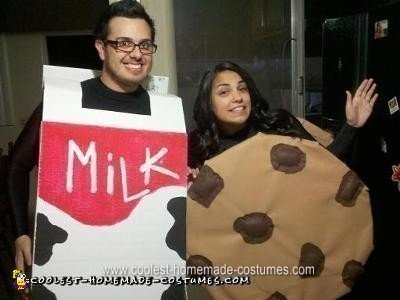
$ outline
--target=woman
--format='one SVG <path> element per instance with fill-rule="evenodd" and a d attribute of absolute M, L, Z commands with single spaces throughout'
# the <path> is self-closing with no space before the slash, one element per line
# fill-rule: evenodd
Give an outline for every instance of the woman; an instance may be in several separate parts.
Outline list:
<path fill-rule="evenodd" d="M 189 158 L 190 174 L 195 178 L 200 166 L 207 160 L 259 132 L 281 135 L 287 135 L 311 140 L 315 140 L 294 116 L 282 109 L 271 111 L 268 104 L 264 99 L 257 88 L 254 81 L 246 71 L 233 62 L 223 62 L 216 65 L 213 70 L 205 73 L 201 81 L 198 94 L 194 106 L 194 118 L 198 127 L 189 136 Z M 363 126 L 370 115 L 378 95 L 374 93 L 376 84 L 371 79 L 363 81 L 353 97 L 347 90 L 346 115 L 347 121 L 334 141 L 327 149 L 339 158 L 344 159 L 358 128 Z"/>
<path fill-rule="evenodd" d="M 268 137 L 262 136 L 262 142 L 257 143 L 261 138 L 241 147 L 210 163 L 208 168 L 202 168 L 199 177 L 188 189 L 187 230 L 188 265 L 249 265 L 274 265 L 275 257 L 280 263 L 291 261 L 300 264 L 302 252 L 298 247 L 310 239 L 319 247 L 332 250 L 329 255 L 336 256 L 335 260 L 340 261 L 341 253 L 353 252 L 344 243 L 335 249 L 326 245 L 347 234 L 349 224 L 362 224 L 368 246 L 372 239 L 369 206 L 365 205 L 359 215 L 353 215 L 353 210 L 343 209 L 337 204 L 335 196 L 343 175 L 343 166 L 333 159 L 325 165 L 326 152 L 314 143 L 292 141 L 301 146 L 308 163 L 314 161 L 306 172 L 291 173 L 276 169 L 272 161 L 272 150 L 247 152 L 250 147 L 261 145 L 268 147 L 292 139 L 271 137 L 267 143 Z M 314 140 L 295 117 L 285 110 L 271 111 L 247 72 L 234 63 L 224 62 L 217 65 L 203 76 L 194 107 L 194 117 L 198 128 L 189 135 L 189 180 L 197 177 L 201 165 L 208 159 L 260 132 L 277 135 L 285 135 Z M 285 299 L 285 291 L 293 298 L 321 299 L 334 298 L 315 295 L 335 295 L 348 290 L 347 285 L 339 287 L 336 281 L 342 275 L 343 265 L 341 261 L 328 276 L 322 276 L 324 281 L 309 281 L 307 285 L 299 282 L 300 278 L 283 278 L 279 283 L 264 276 L 253 276 L 251 287 L 244 289 L 209 289 L 210 294 L 217 299 Z M 339 158 L 344 158 L 359 127 L 363 126 L 370 115 L 377 97 L 374 93 L 375 87 L 372 80 L 365 80 L 353 96 L 347 91 L 346 116 L 347 120 L 336 140 L 327 148 Z M 326 258 L 322 251 L 306 256 Z M 319 263 L 311 264 L 321 271 L 321 260 L 317 259 Z M 335 286 L 335 290 L 325 289 L 320 286 Z M 229 255 L 220 256 L 228 248 Z M 345 218 L 330 218 L 331 214 Z M 315 173 L 307 171 L 315 166 Z M 317 228 L 311 235 L 309 228 Z M 343 220 L 354 222 L 343 225 Z M 319 154 L 308 150 L 321 150 Z M 320 183 L 323 188 L 313 188 Z M 228 161 L 236 165 L 231 168 Z M 260 151 L 264 156 L 264 162 L 261 158 Z M 365 198 L 359 203 L 367 203 Z M 326 217 L 326 221 L 322 222 L 322 216 Z M 366 190 L 362 196 L 366 197 Z"/>

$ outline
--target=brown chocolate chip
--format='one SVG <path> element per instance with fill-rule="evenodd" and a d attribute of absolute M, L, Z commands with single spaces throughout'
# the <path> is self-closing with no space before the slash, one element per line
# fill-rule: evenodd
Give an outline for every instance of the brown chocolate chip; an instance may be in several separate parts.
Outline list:
<path fill-rule="evenodd" d="M 192 255 L 186 260 L 187 274 L 189 276 L 195 276 L 212 275 L 213 271 L 213 264 L 209 259 L 204 256 L 200 255 Z"/>
<path fill-rule="evenodd" d="M 270 154 L 271 158 L 271 164 L 275 170 L 290 174 L 295 173 L 301 171 L 305 167 L 306 159 L 306 154 L 297 147 L 281 143 L 280 144 L 274 145 L 271 150 Z"/>
<path fill-rule="evenodd" d="M 218 175 L 210 166 L 204 165 L 200 170 L 199 174 L 190 187 L 188 191 L 188 195 L 195 201 L 204 206 L 208 208 L 214 200 L 218 193 L 222 190 L 224 186 L 224 182 L 221 176 Z"/>
<path fill-rule="evenodd" d="M 299 268 L 302 267 L 301 271 L 304 274 L 299 274 L 300 278 L 319 277 L 322 272 L 324 268 L 325 257 L 323 253 L 320 248 L 315 245 L 311 243 L 307 243 L 302 246 L 301 251 L 299 263 Z M 306 267 L 313 267 L 313 271 L 312 269 Z"/>
<path fill-rule="evenodd" d="M 243 238 L 246 243 L 255 244 L 262 243 L 269 239 L 272 235 L 274 225 L 270 217 L 264 213 L 256 212 L 242 216 L 236 219 L 233 225 L 234 230 L 242 235 Z"/>
<path fill-rule="evenodd" d="M 363 184 L 359 178 L 356 173 L 350 170 L 344 175 L 338 191 L 335 198 L 337 202 L 341 204 L 346 207 L 350 207 L 354 206 L 356 201 L 357 197 L 361 191 Z"/>
<path fill-rule="evenodd" d="M 271 295 L 271 296 L 266 299 L 267 300 L 287 300 L 287 298 L 282 294 L 277 291 L 276 292 Z"/>
<path fill-rule="evenodd" d="M 347 262 L 346 263 L 342 272 L 342 279 L 344 284 L 350 288 L 352 288 L 356 280 L 364 271 L 364 269 L 361 263 L 355 260 L 351 260 Z"/>

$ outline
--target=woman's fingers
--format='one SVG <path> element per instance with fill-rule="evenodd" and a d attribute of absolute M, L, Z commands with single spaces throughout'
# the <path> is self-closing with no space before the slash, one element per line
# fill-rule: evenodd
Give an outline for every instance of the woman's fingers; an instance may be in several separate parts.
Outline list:
<path fill-rule="evenodd" d="M 370 103 L 371 106 L 375 106 L 374 105 L 378 97 L 378 94 L 375 94 L 372 98 L 369 103 Z"/>
<path fill-rule="evenodd" d="M 376 85 L 374 82 L 371 87 L 368 91 L 366 95 L 367 99 L 370 100 L 375 90 L 376 86 Z"/>
<path fill-rule="evenodd" d="M 373 82 L 373 79 L 368 79 L 362 93 L 364 96 L 367 94 Z"/>
<path fill-rule="evenodd" d="M 367 79 L 364 79 L 357 89 L 355 94 L 354 96 L 355 98 L 360 97 L 361 97 L 362 94 L 366 85 L 367 85 L 368 81 Z"/>

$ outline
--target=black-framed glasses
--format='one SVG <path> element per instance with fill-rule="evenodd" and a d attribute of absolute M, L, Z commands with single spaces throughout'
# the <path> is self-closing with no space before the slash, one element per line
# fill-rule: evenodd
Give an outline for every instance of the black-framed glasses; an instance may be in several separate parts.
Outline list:
<path fill-rule="evenodd" d="M 136 46 L 138 47 L 140 52 L 145 55 L 147 54 L 151 54 L 155 53 L 157 49 L 157 45 L 150 41 L 144 41 L 137 44 L 129 40 L 104 40 L 103 42 L 110 45 L 117 50 L 128 53 L 130 53 L 135 50 Z"/>

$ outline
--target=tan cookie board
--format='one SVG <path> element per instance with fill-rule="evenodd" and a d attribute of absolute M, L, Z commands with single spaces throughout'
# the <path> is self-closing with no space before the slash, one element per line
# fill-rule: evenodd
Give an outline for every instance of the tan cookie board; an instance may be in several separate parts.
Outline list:
<path fill-rule="evenodd" d="M 228 285 L 207 287 L 209 293 L 216 299 L 267 299 L 275 293 L 275 299 L 335 299 L 349 292 L 353 282 L 372 249 L 372 230 L 373 226 L 368 192 L 356 175 L 349 170 L 347 166 L 316 142 L 283 136 L 267 135 L 260 133 L 253 137 L 206 162 L 198 177 L 189 190 L 187 218 L 187 246 L 188 258 L 198 255 L 205 257 L 215 266 L 227 265 L 236 268 L 240 266 L 285 266 L 291 269 L 300 265 L 316 267 L 316 275 L 302 278 L 298 275 L 260 275 L 251 277 L 252 284 L 242 286 Z M 278 152 L 272 153 L 273 162 L 270 155 L 273 149 Z"/>

